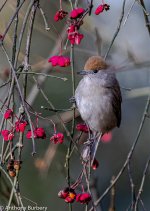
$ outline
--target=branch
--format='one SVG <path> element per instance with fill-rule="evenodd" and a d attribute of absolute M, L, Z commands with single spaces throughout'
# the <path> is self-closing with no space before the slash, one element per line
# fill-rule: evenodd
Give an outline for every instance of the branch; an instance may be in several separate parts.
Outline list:
<path fill-rule="evenodd" d="M 3 41 L 8 31 L 11 26 L 11 25 L 18 14 L 18 13 L 25 1 L 26 0 L 22 0 L 22 1 L 16 10 L 14 14 L 11 18 L 10 21 L 7 26 L 3 35 Z"/>
<path fill-rule="evenodd" d="M 121 15 L 118 26 L 116 30 L 116 32 L 115 32 L 109 47 L 104 57 L 104 59 L 106 59 L 108 55 L 115 40 L 121 28 L 122 23 L 124 15 L 125 6 L 126 0 L 123 1 L 123 2 Z"/>
<path fill-rule="evenodd" d="M 35 145 L 33 129 L 32 122 L 30 116 L 30 115 L 27 108 L 25 103 L 24 100 L 21 90 L 18 80 L 18 78 L 17 78 L 15 70 L 8 55 L 6 50 L 3 44 L 2 43 L 1 47 L 5 55 L 12 70 L 12 73 L 15 80 L 16 84 L 19 94 L 20 98 L 21 98 L 22 104 L 27 115 L 29 122 L 30 127 L 32 132 L 32 140 L 33 150 L 32 154 L 33 156 L 36 152 L 35 151 Z"/>
<path fill-rule="evenodd" d="M 146 163 L 145 168 L 143 174 L 143 175 L 140 186 L 136 199 L 134 209 L 134 211 L 137 211 L 138 204 L 141 197 L 141 195 L 143 191 L 144 184 L 146 177 L 147 171 L 148 173 L 148 168 L 150 164 L 150 157 L 149 157 Z"/>

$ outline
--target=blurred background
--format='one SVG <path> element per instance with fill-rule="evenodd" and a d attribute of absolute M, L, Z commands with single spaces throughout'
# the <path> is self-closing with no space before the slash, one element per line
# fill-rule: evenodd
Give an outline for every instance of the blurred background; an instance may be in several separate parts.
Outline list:
<path fill-rule="evenodd" d="M 96 191 L 100 196 L 110 183 L 112 176 L 117 174 L 121 168 L 133 143 L 137 133 L 148 95 L 150 92 L 150 39 L 143 15 L 143 10 L 137 0 L 126 22 L 128 13 L 133 1 L 126 1 L 125 11 L 123 23 L 119 33 L 108 56 L 107 61 L 116 68 L 116 74 L 122 88 L 123 103 L 122 106 L 122 122 L 120 128 L 112 131 L 112 139 L 107 143 L 101 143 L 96 157 L 99 162 L 99 167 L 93 174 L 94 181 L 96 181 Z M 66 172 L 64 166 L 67 149 L 69 145 L 67 137 L 62 145 L 56 145 L 50 144 L 49 138 L 53 133 L 52 125 L 47 122 L 42 120 L 40 124 L 47 131 L 47 140 L 36 140 L 36 149 L 37 153 L 35 157 L 31 157 L 32 147 L 30 140 L 24 140 L 24 146 L 22 158 L 23 162 L 22 168 L 20 172 L 20 190 L 22 194 L 24 205 L 32 204 L 27 198 L 35 202 L 40 206 L 46 206 L 50 210 L 64 211 L 68 209 L 68 205 L 62 200 L 57 197 L 58 191 L 67 186 L 66 177 Z M 72 95 L 72 89 L 71 72 L 70 67 L 66 68 L 51 67 L 47 60 L 48 57 L 59 53 L 59 48 L 60 40 L 58 34 L 59 33 L 66 44 L 66 32 L 65 21 L 61 21 L 57 23 L 53 21 L 54 14 L 59 9 L 59 1 L 46 1 L 41 1 L 41 6 L 46 14 L 50 29 L 49 32 L 45 30 L 41 13 L 37 11 L 32 40 L 31 49 L 30 63 L 34 71 L 41 72 L 67 78 L 67 81 L 42 76 L 36 77 L 41 86 L 54 106 L 59 109 L 72 107 L 68 100 Z M 84 38 L 80 45 L 74 47 L 74 62 L 75 72 L 82 69 L 86 60 L 89 56 L 98 54 L 105 55 L 118 25 L 121 14 L 123 0 L 114 1 L 108 0 L 106 3 L 110 4 L 110 10 L 97 16 L 94 15 L 94 9 L 99 5 L 101 1 L 94 1 L 93 15 L 85 17 L 84 23 L 80 30 L 84 34 Z M 135 186 L 135 191 L 138 191 L 145 165 L 150 153 L 150 121 L 147 117 L 135 151 L 131 160 L 131 169 Z M 54 112 L 43 110 L 40 106 L 49 106 L 37 89 L 32 76 L 28 76 L 28 95 L 27 100 L 37 112 L 42 113 L 43 116 L 52 118 L 56 123 L 58 130 L 64 132 L 59 121 Z M 127 169 L 116 184 L 116 198 L 115 202 L 116 210 L 121 211 L 126 210 L 131 202 L 131 190 Z M 16 1 L 12 0 L 7 2 L 0 14 L 0 33 L 2 33 L 14 11 Z M 150 210 L 150 172 L 148 171 L 142 195 L 142 199 L 144 203 L 146 210 Z M 71 177 L 73 181 L 78 175 L 81 168 L 81 164 L 77 153 L 74 153 L 71 159 Z M 0 205 L 7 205 L 7 190 L 7 181 L 4 177 L 0 184 Z M 0 67 L 1 73 L 10 66 L 0 49 Z M 12 45 L 12 27 L 6 37 L 5 44 L 9 52 Z M 108 210 L 110 205 L 110 194 L 108 194 L 101 203 L 102 210 Z M 29 1 L 26 2 L 22 9 L 19 17 L 20 21 L 20 27 Z M 70 121 L 71 112 L 62 112 L 61 115 L 64 121 Z M 0 99 L 4 98 L 9 88 L 5 87 L 0 90 Z M 84 206 L 76 203 L 73 203 L 73 210 L 77 209 L 80 211 L 84 210 Z M 69 1 L 65 0 L 63 2 L 64 10 L 70 11 L 70 6 Z M 21 54 L 19 58 L 21 64 L 24 53 L 25 42 L 23 42 Z M 145 4 L 148 12 L 150 12 L 150 2 L 147 0 Z M 69 45 L 63 53 L 65 55 L 69 55 L 70 50 Z M 81 78 L 75 74 L 76 86 Z M 86 1 L 81 1 L 81 6 L 85 7 Z M 26 31 L 23 39 L 26 40 Z M 77 118 L 77 122 L 82 121 Z"/>

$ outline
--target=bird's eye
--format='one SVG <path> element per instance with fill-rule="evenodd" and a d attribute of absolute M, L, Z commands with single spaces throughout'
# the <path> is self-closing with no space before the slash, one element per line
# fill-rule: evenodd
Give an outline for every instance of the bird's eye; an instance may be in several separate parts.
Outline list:
<path fill-rule="evenodd" d="M 93 70 L 93 72 L 95 75 L 98 71 L 99 70 Z"/>

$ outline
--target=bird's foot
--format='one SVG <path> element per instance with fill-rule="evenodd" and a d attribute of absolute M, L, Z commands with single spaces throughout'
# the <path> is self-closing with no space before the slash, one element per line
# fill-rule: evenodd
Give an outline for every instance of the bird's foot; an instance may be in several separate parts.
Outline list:
<path fill-rule="evenodd" d="M 89 138 L 89 140 L 88 138 L 86 142 L 84 142 L 84 145 L 89 145 L 89 146 L 93 144 L 94 140 L 93 138 Z"/>
<path fill-rule="evenodd" d="M 89 138 L 89 140 L 88 138 L 86 142 L 84 142 L 84 145 L 82 153 L 82 157 L 84 162 L 86 163 L 90 162 L 91 153 L 91 149 L 93 145 L 94 139 L 93 138 Z"/>
<path fill-rule="evenodd" d="M 75 97 L 73 95 L 70 99 L 69 97 L 69 102 L 73 104 L 77 103 L 76 102 Z"/>

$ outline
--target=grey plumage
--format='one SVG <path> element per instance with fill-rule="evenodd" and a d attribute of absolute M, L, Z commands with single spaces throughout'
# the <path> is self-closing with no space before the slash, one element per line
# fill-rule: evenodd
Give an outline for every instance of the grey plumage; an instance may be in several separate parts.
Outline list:
<path fill-rule="evenodd" d="M 116 78 L 114 73 L 101 69 L 94 73 L 95 70 L 85 71 L 85 75 L 78 85 L 75 92 L 75 98 L 78 109 L 82 118 L 88 126 L 92 133 L 92 137 L 85 145 L 82 155 L 85 161 L 91 160 L 91 164 L 95 156 L 99 141 L 98 141 L 104 133 L 107 133 L 115 127 L 119 127 L 121 120 L 121 103 L 122 99 L 119 84 Z"/>

